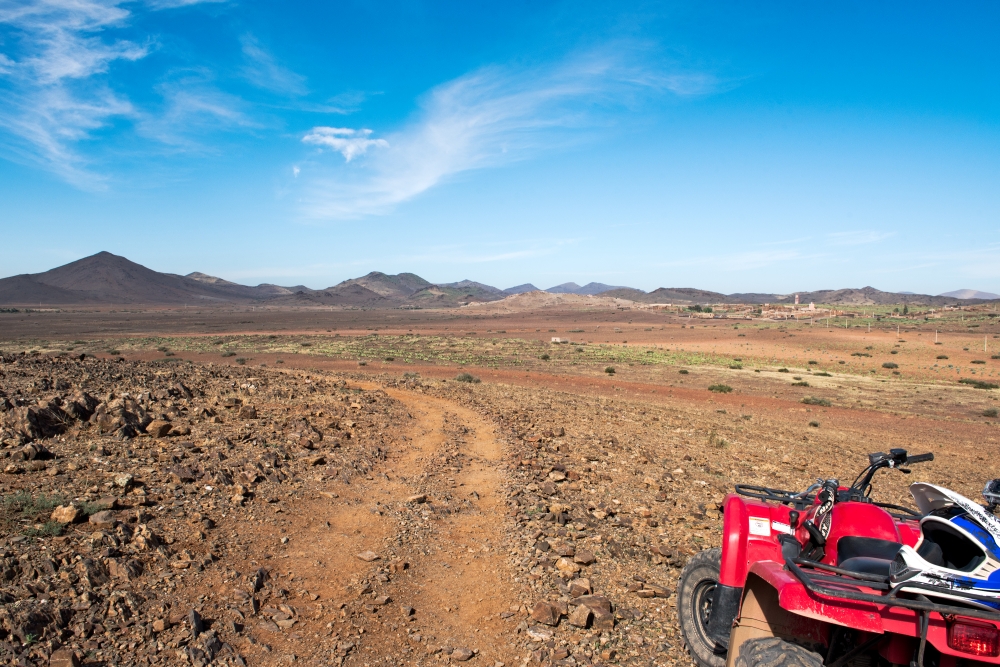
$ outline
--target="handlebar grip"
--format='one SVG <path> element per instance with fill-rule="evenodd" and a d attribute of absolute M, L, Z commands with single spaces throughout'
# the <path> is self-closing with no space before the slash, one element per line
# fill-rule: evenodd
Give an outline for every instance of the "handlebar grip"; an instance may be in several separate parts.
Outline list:
<path fill-rule="evenodd" d="M 929 462 L 934 460 L 934 453 L 927 453 L 925 454 L 916 455 L 912 456 L 908 456 L 906 460 L 906 464 L 912 464 L 916 463 Z"/>

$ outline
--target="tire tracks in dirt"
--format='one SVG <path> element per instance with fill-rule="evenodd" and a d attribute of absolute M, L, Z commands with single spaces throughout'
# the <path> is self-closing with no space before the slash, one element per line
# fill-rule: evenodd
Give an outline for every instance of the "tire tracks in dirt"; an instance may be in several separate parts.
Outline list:
<path fill-rule="evenodd" d="M 254 543 L 244 566 L 251 571 L 259 562 L 271 571 L 276 584 L 288 590 L 300 622 L 284 633 L 262 619 L 251 622 L 257 646 L 266 645 L 263 653 L 254 651 L 257 663 L 279 663 L 284 655 L 314 653 L 313 640 L 341 664 L 421 664 L 441 658 L 441 652 L 464 648 L 477 651 L 479 665 L 514 664 L 516 650 L 508 639 L 513 633 L 499 615 L 519 604 L 507 555 L 510 524 L 505 505 L 507 479 L 503 446 L 497 438 L 495 425 L 478 413 L 451 400 L 362 382 L 363 390 L 381 390 L 404 405 L 414 420 L 404 426 L 405 441 L 393 448 L 379 467 L 347 484 L 337 479 L 307 485 L 312 492 L 290 507 L 274 510 L 273 520 L 266 499 L 255 513 L 258 520 L 239 531 L 241 539 Z M 356 556 L 363 551 L 375 551 L 380 559 L 368 564 Z M 275 607 L 280 601 L 264 601 L 261 607 Z M 409 500 L 415 496 L 426 496 L 425 504 Z M 408 563 L 408 569 L 398 571 L 400 562 Z"/>

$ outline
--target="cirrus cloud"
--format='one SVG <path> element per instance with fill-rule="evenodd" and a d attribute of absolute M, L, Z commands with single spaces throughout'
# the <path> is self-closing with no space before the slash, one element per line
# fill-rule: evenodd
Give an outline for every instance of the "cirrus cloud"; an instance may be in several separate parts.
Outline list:
<path fill-rule="evenodd" d="M 389 146 L 388 142 L 383 139 L 369 139 L 373 131 L 369 129 L 360 129 L 325 127 L 319 126 L 314 128 L 302 138 L 302 142 L 329 148 L 342 154 L 346 162 L 350 162 L 356 157 L 363 155 L 372 147 L 378 147 L 385 148 Z"/>

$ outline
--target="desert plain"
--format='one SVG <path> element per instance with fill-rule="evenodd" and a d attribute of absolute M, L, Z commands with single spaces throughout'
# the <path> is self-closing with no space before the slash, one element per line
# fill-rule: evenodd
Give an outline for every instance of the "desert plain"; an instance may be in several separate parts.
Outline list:
<path fill-rule="evenodd" d="M 871 453 L 896 447 L 937 456 L 908 476 L 884 473 L 876 480 L 876 498 L 907 505 L 909 481 L 931 481 L 976 499 L 986 480 L 997 476 L 1000 328 L 994 303 L 903 315 L 890 309 L 815 319 L 719 318 L 685 309 L 630 308 L 621 304 L 533 304 L 528 295 L 514 308 L 485 304 L 446 309 L 116 307 L 20 309 L 0 313 L 0 519 L 0 654 L 8 664 L 432 665 L 456 662 L 484 665 L 691 665 L 676 625 L 674 588 L 680 569 L 693 553 L 720 544 L 720 503 L 737 482 L 800 490 L 822 477 L 851 482 Z"/>

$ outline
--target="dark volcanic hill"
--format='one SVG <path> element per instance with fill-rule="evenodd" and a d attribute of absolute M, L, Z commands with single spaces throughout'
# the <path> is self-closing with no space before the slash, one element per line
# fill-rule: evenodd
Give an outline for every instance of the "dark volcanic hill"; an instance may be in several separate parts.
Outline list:
<path fill-rule="evenodd" d="M 392 275 L 374 271 L 360 278 L 350 279 L 342 282 L 334 287 L 340 287 L 350 285 L 359 285 L 373 292 L 389 299 L 403 300 L 420 290 L 432 286 L 430 282 L 412 273 L 403 273 Z"/>

